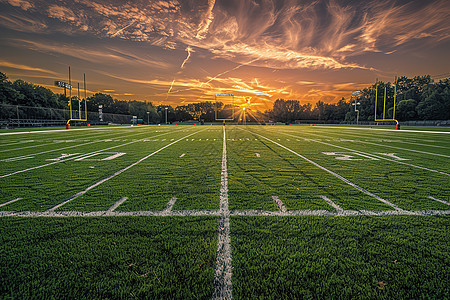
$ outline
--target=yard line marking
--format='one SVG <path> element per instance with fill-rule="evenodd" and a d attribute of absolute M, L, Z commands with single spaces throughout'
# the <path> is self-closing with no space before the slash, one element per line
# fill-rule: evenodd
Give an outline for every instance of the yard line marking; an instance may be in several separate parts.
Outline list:
<path fill-rule="evenodd" d="M 298 153 L 289 148 L 270 139 L 264 136 L 257 133 L 253 132 L 254 134 L 259 136 L 273 143 L 294 154 L 321 169 L 327 172 L 348 184 L 353 187 L 370 196 L 390 206 L 396 210 L 403 210 L 394 204 L 376 195 L 357 185 L 347 179 L 336 173 L 322 166 L 317 163 Z"/>
<path fill-rule="evenodd" d="M 142 140 L 143 139 L 138 139 L 140 140 L 137 140 L 118 145 L 88 153 L 77 156 L 71 157 L 67 159 L 53 162 L 38 166 L 25 169 L 13 172 L 8 174 L 2 175 L 0 175 L 0 178 L 2 178 L 10 176 L 21 173 L 40 168 L 44 167 L 58 163 L 67 161 L 83 157 L 83 156 L 98 153 L 103 151 L 112 149 L 124 146 L 138 142 Z M 169 134 L 167 133 L 163 133 L 159 135 Z"/>
<path fill-rule="evenodd" d="M 32 131 L 14 132 L 0 133 L 0 137 L 2 135 L 13 135 L 26 134 L 45 133 L 61 133 L 68 132 L 64 129 L 56 129 L 52 130 Z M 116 128 L 123 129 L 130 129 L 130 127 L 118 126 L 120 127 L 96 128 L 82 128 L 78 129 L 74 128 L 70 129 L 70 132 L 80 131 L 87 130 L 103 130 L 107 131 L 113 129 L 118 129 Z M 141 126 L 137 127 L 134 128 L 146 128 L 146 126 L 142 127 Z"/>
<path fill-rule="evenodd" d="M 120 170 L 88 187 L 84 190 L 77 193 L 66 199 L 66 200 L 59 204 L 49 209 L 48 211 L 54 211 L 60 207 L 73 200 L 84 194 L 90 190 L 102 184 L 103 183 L 127 170 L 140 163 L 146 159 L 158 153 L 168 147 L 178 142 L 187 137 L 195 134 L 201 131 L 197 131 L 195 132 L 190 134 L 182 138 L 170 143 L 163 147 L 144 157 L 140 159 L 134 163 Z M 202 131 L 206 130 L 205 128 L 204 130 L 200 130 Z"/>
<path fill-rule="evenodd" d="M 450 205 L 450 203 L 446 201 L 440 199 L 430 196 L 428 196 L 428 198 L 442 203 L 445 204 Z"/>
<path fill-rule="evenodd" d="M 56 151 L 83 146 L 91 144 L 96 143 L 102 142 L 108 140 L 106 139 L 100 139 L 102 140 L 98 140 L 81 144 L 74 145 L 56 149 L 49 150 L 31 154 L 14 157 L 1 160 L 0 161 L 6 161 L 13 158 L 20 158 L 25 157 L 42 154 L 48 153 Z M 145 133 L 147 132 L 140 132 L 134 134 L 128 135 L 125 136 L 131 136 L 140 135 Z M 123 136 L 118 136 L 118 138 L 123 137 L 126 135 L 121 135 Z M 114 137 L 117 134 L 113 134 Z M 121 140 L 117 140 L 118 142 Z M 155 135 L 158 136 L 160 135 Z"/>
<path fill-rule="evenodd" d="M 305 138 L 299 137 L 304 140 L 309 141 L 320 143 L 322 144 L 331 146 L 342 149 L 371 156 L 381 159 L 405 165 L 412 167 L 421 169 L 445 175 L 450 176 L 450 174 L 440 171 L 420 166 L 415 165 L 401 161 L 391 159 L 381 156 L 364 152 L 362 151 L 356 150 L 349 148 L 332 144 L 313 139 Z M 293 135 L 286 133 L 281 132 L 281 133 L 286 135 L 293 136 Z"/>
<path fill-rule="evenodd" d="M 0 150 L 0 152 L 6 152 L 10 151 L 19 150 L 25 149 L 38 147 L 43 146 L 51 145 L 56 144 L 62 143 L 65 141 L 57 141 L 59 142 L 54 142 L 42 144 L 30 146 L 17 148 L 10 149 L 6 149 Z"/>
<path fill-rule="evenodd" d="M 384 136 L 362 135 L 358 133 L 346 133 L 346 136 L 361 138 L 369 139 L 369 140 L 385 142 L 402 143 L 418 145 L 448 149 L 448 147 L 435 145 L 416 143 L 417 142 L 412 142 L 402 141 L 404 140 L 408 140 L 426 142 L 434 143 L 439 141 L 433 140 L 427 140 L 416 138 L 407 137 L 401 136 L 403 137 L 397 136 L 396 138 L 398 139 L 391 140 L 392 136 L 386 137 Z M 341 137 L 342 136 L 338 133 L 332 132 L 328 132 L 327 134 L 339 137 Z"/>
<path fill-rule="evenodd" d="M 171 212 L 172 209 L 177 199 L 175 196 L 171 198 L 168 202 L 166 206 L 163 211 L 163 212 L 167 212 L 167 213 Z"/>
<path fill-rule="evenodd" d="M 180 158 L 184 157 L 186 153 L 184 153 L 180 155 L 179 158 Z"/>
<path fill-rule="evenodd" d="M 232 299 L 232 283 L 231 279 L 232 275 L 232 261 L 231 252 L 230 229 L 230 212 L 228 206 L 228 189 L 227 166 L 226 135 L 225 130 L 225 126 L 223 126 L 223 142 L 222 165 L 221 177 L 220 200 L 219 220 L 217 253 L 216 264 L 214 279 L 214 292 L 212 298 L 215 299 Z"/>
<path fill-rule="evenodd" d="M 88 217 L 128 217 L 151 216 L 159 217 L 174 216 L 220 216 L 220 210 L 180 210 L 167 213 L 163 211 L 115 211 L 108 213 L 104 211 L 90 211 L 92 212 L 79 211 L 0 211 L 0 217 Z M 324 210 L 290 210 L 285 212 L 275 211 L 249 210 L 237 210 L 228 212 L 232 216 L 248 216 L 257 217 L 262 216 L 267 217 L 282 216 L 292 216 L 296 217 L 309 216 L 335 216 L 339 217 L 360 216 L 401 216 L 405 215 L 428 216 L 450 215 L 450 210 L 433 210 L 411 211 L 403 210 L 399 211 L 395 210 L 381 211 L 362 210 L 358 211 L 350 210 L 343 210 L 341 213 Z"/>
<path fill-rule="evenodd" d="M 435 156 L 439 156 L 443 157 L 450 158 L 450 156 L 448 155 L 441 154 L 428 152 L 411 149 L 403 148 L 400 147 L 383 144 L 382 145 L 375 143 L 365 141 L 357 140 L 355 141 L 357 142 L 374 145 L 379 146 L 387 147 L 392 148 L 409 151 L 418 153 L 431 155 Z"/>
<path fill-rule="evenodd" d="M 287 210 L 284 204 L 281 199 L 277 196 L 272 196 L 272 198 L 276 203 L 278 207 L 281 212 L 286 212 Z"/>
<path fill-rule="evenodd" d="M 262 216 L 266 217 L 281 216 L 335 216 L 343 217 L 350 216 L 391 216 L 414 215 L 424 216 L 429 215 L 450 215 L 450 210 L 430 210 L 418 211 L 396 210 L 378 211 L 362 210 L 358 211 L 348 210 L 344 210 L 341 212 L 333 212 L 325 210 L 290 210 L 286 212 L 274 211 L 248 210 L 238 211 L 240 210 L 230 211 L 230 216 L 250 216 L 255 217 Z"/>
<path fill-rule="evenodd" d="M 7 146 L 20 144 L 24 143 L 37 142 L 34 140 L 26 140 L 24 141 L 20 141 L 12 143 L 6 144 L 0 144 L 0 146 Z"/>
<path fill-rule="evenodd" d="M 21 199 L 20 197 L 15 199 L 2 203 L 1 205 L 0 203 L 0 207 L 2 207 L 15 202 L 22 199 L 22 198 Z"/>
<path fill-rule="evenodd" d="M 19 157 L 6 159 L 0 160 L 0 161 L 9 162 L 20 160 L 22 160 L 34 158 L 34 156 L 26 156 L 22 157 Z"/>
<path fill-rule="evenodd" d="M 128 199 L 128 197 L 122 197 L 122 198 L 109 207 L 107 211 L 108 213 L 111 212 L 112 212 L 119 207 L 122 203 Z"/>
<path fill-rule="evenodd" d="M 334 208 L 335 208 L 337 213 L 343 213 L 344 210 L 338 205 L 337 204 L 327 197 L 323 195 L 320 195 L 319 197 L 326 201 L 329 204 Z"/>
<path fill-rule="evenodd" d="M 395 129 L 383 129 L 371 128 L 351 127 L 335 126 L 337 127 L 331 126 L 333 127 L 327 126 L 319 126 L 321 127 L 316 127 L 318 128 L 322 127 L 323 128 L 333 128 L 352 129 L 370 130 L 389 131 L 396 132 L 400 134 L 401 133 L 408 133 L 412 132 L 413 133 L 426 133 L 439 134 L 437 133 L 446 134 L 450 134 L 450 132 L 440 131 L 413 130 L 404 130 L 400 131 Z"/>

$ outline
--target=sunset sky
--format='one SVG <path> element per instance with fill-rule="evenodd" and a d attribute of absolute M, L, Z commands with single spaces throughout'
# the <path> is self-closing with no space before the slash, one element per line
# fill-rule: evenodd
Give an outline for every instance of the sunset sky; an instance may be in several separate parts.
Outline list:
<path fill-rule="evenodd" d="M 348 98 L 353 91 L 372 84 L 376 79 L 392 81 L 396 75 L 412 76 L 429 74 L 437 77 L 450 71 L 450 4 L 449 0 L 383 1 L 357 1 L 322 0 L 316 1 L 290 0 L 176 0 L 165 1 L 77 0 L 68 1 L 46 0 L 0 0 L 0 68 L 12 81 L 19 78 L 51 88 L 56 92 L 63 92 L 52 87 L 54 80 L 67 80 L 68 66 L 72 68 L 72 84 L 82 83 L 83 73 L 86 73 L 89 94 L 102 91 L 122 100 L 148 100 L 156 104 L 178 105 L 214 99 L 215 93 L 233 93 L 238 101 L 246 101 L 257 109 L 263 110 L 271 107 L 273 102 L 279 98 L 299 100 L 303 103 L 316 101 L 335 102 L 342 97 Z"/>

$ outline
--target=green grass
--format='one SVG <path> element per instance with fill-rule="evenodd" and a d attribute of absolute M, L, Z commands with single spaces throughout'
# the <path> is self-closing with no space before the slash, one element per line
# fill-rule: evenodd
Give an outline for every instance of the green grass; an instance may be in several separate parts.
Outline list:
<path fill-rule="evenodd" d="M 92 299 L 161 298 L 187 298 L 208 299 L 212 294 L 215 257 L 217 242 L 217 218 L 180 218 L 125 217 L 121 218 L 31 218 L 24 219 L 0 218 L 0 299 L 56 298 Z"/>
<path fill-rule="evenodd" d="M 448 249 L 450 238 L 448 231 L 450 224 L 448 217 L 416 217 L 405 216 L 380 218 L 366 217 L 306 217 L 302 218 L 284 217 L 269 218 L 265 217 L 252 218 L 244 217 L 232 217 L 232 237 L 234 276 L 233 280 L 234 296 L 238 299 L 368 299 L 448 299 L 450 295 L 449 275 L 450 265 L 450 255 Z"/>
<path fill-rule="evenodd" d="M 438 216 L 334 217 L 231 217 L 231 233 L 234 298 L 377 299 L 449 299 L 449 215 Z M 111 217 L 25 218 L 0 216 L 0 298 L 161 298 L 212 298 L 218 236 L 218 217 Z M 332 172 L 349 180 L 354 184 L 406 210 L 450 210 L 449 206 L 429 198 L 433 197 L 450 202 L 450 181 L 448 175 L 386 160 L 339 160 L 322 152 L 358 152 L 373 156 L 393 152 L 410 164 L 450 174 L 450 135 L 441 133 L 352 129 L 318 126 L 226 126 L 226 136 L 229 209 L 233 211 L 252 210 L 277 211 L 278 207 L 271 196 L 278 196 L 288 210 L 336 210 L 319 196 L 325 196 L 345 210 L 390 211 L 392 207 L 346 183 Z M 172 196 L 177 198 L 173 210 L 218 210 L 221 190 L 223 126 L 149 126 L 141 127 L 104 128 L 96 130 L 62 130 L 29 134 L 0 135 L 0 171 L 0 175 L 48 164 L 63 153 L 122 152 L 127 154 L 110 161 L 68 160 L 0 179 L 0 204 L 21 197 L 19 201 L 0 207 L 0 215 L 6 211 L 44 211 L 175 141 L 179 141 L 60 207 L 57 211 L 103 211 L 123 197 L 129 198 L 115 210 L 121 212 L 163 210 Z M 30 158 L 14 161 L 1 161 L 24 155 Z M 325 171 L 304 158 L 309 159 L 331 172 Z M 305 158 L 283 148 L 268 139 L 292 150 Z"/>

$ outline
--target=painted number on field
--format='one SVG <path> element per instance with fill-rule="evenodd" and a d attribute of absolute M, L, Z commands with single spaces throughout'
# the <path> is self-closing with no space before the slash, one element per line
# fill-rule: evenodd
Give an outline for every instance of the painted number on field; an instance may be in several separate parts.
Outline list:
<path fill-rule="evenodd" d="M 360 160 L 358 161 L 367 160 L 380 160 L 363 154 L 351 152 L 322 152 L 323 154 L 328 155 L 335 156 L 335 159 L 342 160 L 348 160 L 346 161 L 353 160 Z"/>
<path fill-rule="evenodd" d="M 89 155 L 79 158 L 75 159 L 75 161 L 105 161 L 112 160 L 125 154 L 127 153 L 119 152 L 100 152 L 102 153 L 97 153 Z M 97 157 L 95 158 L 92 157 Z"/>
<path fill-rule="evenodd" d="M 66 153 L 62 153 L 59 157 L 50 159 L 46 159 L 46 161 L 59 161 L 70 157 L 75 155 L 79 155 L 81 153 L 74 153 L 70 154 Z"/>
<path fill-rule="evenodd" d="M 378 154 L 390 157 L 390 158 L 394 158 L 394 159 L 402 161 L 406 160 L 410 160 L 408 159 L 407 159 L 399 157 L 398 156 L 396 153 L 376 153 Z"/>

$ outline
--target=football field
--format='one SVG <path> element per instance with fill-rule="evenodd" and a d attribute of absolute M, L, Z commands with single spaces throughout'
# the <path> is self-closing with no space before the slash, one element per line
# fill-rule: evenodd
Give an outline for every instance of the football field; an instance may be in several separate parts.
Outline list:
<path fill-rule="evenodd" d="M 329 126 L 243 126 L 228 125 L 101 127 L 67 130 L 0 130 L 0 298 L 60 298 L 70 295 L 75 298 L 200 298 L 204 299 L 291 298 L 431 298 L 442 299 L 450 297 L 450 130 L 445 128 L 400 130 Z"/>

